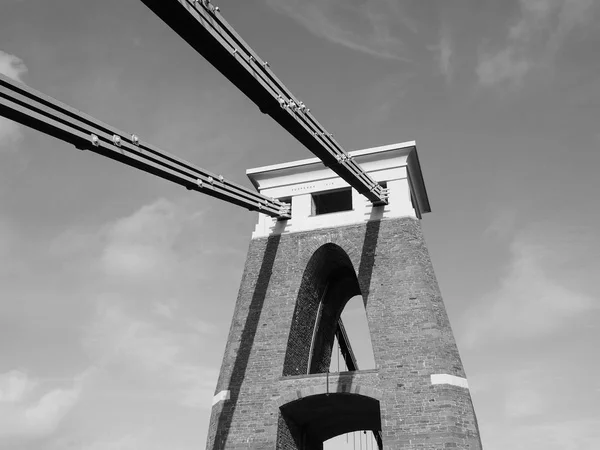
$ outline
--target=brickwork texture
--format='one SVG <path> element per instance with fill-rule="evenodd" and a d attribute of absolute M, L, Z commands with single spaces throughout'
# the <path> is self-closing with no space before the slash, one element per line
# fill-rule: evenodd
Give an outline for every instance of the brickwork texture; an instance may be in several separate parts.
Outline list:
<path fill-rule="evenodd" d="M 321 450 L 324 440 L 342 433 L 366 429 L 380 429 L 385 449 L 481 449 L 478 426 L 468 389 L 452 385 L 432 385 L 430 376 L 435 373 L 466 377 L 434 273 L 419 221 L 409 217 L 367 222 L 363 224 L 272 236 L 251 241 L 215 394 L 229 390 L 229 398 L 213 405 L 206 450 L 249 449 Z M 376 365 L 374 370 L 327 374 L 335 324 L 347 301 L 355 295 L 363 295 Z"/>

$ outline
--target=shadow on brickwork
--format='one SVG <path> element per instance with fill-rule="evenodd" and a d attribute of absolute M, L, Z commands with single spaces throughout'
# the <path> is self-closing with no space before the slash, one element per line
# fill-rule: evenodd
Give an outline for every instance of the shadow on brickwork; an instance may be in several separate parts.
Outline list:
<path fill-rule="evenodd" d="M 256 282 L 245 325 L 243 329 L 239 347 L 228 384 L 230 392 L 230 399 L 228 403 L 228 414 L 220 414 L 216 428 L 217 432 L 212 448 L 214 450 L 224 448 L 228 438 L 232 419 L 236 408 L 241 386 L 245 377 L 249 359 L 254 343 L 261 313 L 272 274 L 273 267 L 280 241 L 280 235 L 268 237 L 263 259 Z"/>
<path fill-rule="evenodd" d="M 381 220 L 370 220 L 366 226 L 366 230 L 361 253 L 361 257 L 358 272 L 358 279 L 363 300 L 366 308 L 368 300 L 377 247 L 381 222 Z"/>

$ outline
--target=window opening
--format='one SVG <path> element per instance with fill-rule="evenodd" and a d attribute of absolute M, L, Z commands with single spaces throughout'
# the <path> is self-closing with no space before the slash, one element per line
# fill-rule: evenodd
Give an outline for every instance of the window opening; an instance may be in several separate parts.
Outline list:
<path fill-rule="evenodd" d="M 344 211 L 348 211 L 352 210 L 352 188 L 346 188 L 339 190 L 331 191 L 312 194 L 312 215 L 319 215 Z"/>

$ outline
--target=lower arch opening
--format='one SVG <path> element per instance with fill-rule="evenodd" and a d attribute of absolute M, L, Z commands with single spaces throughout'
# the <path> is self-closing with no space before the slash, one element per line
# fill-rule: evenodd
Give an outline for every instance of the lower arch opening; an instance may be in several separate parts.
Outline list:
<path fill-rule="evenodd" d="M 280 407 L 280 416 L 277 440 L 277 448 L 289 450 L 323 450 L 325 442 L 335 437 L 359 431 L 367 430 L 374 433 L 377 449 L 381 443 L 379 436 L 381 424 L 380 402 L 372 397 L 351 393 L 332 393 L 312 395 L 290 402 Z"/>

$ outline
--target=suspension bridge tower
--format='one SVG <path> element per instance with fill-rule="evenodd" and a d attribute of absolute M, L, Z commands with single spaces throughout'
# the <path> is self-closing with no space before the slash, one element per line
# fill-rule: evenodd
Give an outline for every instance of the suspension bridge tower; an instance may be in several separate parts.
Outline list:
<path fill-rule="evenodd" d="M 276 449 L 305 450 L 322 449 L 324 440 L 358 430 L 374 430 L 380 449 L 481 449 L 478 427 L 464 371 L 419 222 L 422 214 L 431 211 L 414 142 L 350 152 L 351 157 L 388 192 L 388 205 L 374 206 L 316 158 L 247 170 L 247 174 L 259 193 L 291 203 L 291 219 L 282 221 L 261 214 L 250 243 L 247 258 L 212 407 L 207 449 Z M 328 373 L 334 339 L 344 340 L 345 333 L 340 333 L 340 314 L 348 300 L 357 295 L 362 296 L 366 310 L 376 368 L 365 371 L 353 366 L 350 342 L 339 342 L 350 370 L 336 374 Z"/>

